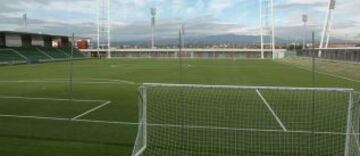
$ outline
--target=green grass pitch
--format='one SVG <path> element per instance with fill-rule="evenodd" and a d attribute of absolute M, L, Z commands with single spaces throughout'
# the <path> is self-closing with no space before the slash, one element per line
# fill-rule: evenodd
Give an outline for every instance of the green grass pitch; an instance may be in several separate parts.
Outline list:
<path fill-rule="evenodd" d="M 177 60 L 124 59 L 102 60 L 92 60 L 74 61 L 73 87 L 70 91 L 68 80 L 70 75 L 69 71 L 70 67 L 68 62 L 63 62 L 44 64 L 8 66 L 0 66 L 0 155 L 23 156 L 72 156 L 85 155 L 89 156 L 108 155 L 131 155 L 137 131 L 137 125 L 131 123 L 138 123 L 138 88 L 143 82 L 166 83 L 179 83 L 179 68 Z M 269 60 L 183 60 L 183 74 L 182 83 L 195 84 L 212 84 L 258 86 L 287 86 L 312 87 L 312 81 L 311 72 Z M 350 81 L 322 74 L 316 74 L 316 87 L 335 87 L 360 89 L 360 83 Z M 294 124 L 289 128 L 299 129 L 307 127 Z M 70 98 L 78 99 L 73 101 L 65 100 Z M 267 118 L 264 112 L 260 118 Z M 269 103 L 277 103 L 275 98 Z M 269 126 L 276 126 L 276 124 L 269 124 Z M 239 142 L 246 146 L 246 142 Z M 298 144 L 305 144 L 305 142 L 298 142 Z M 246 139 L 247 136 L 238 136 Z M 250 118 L 247 122 L 251 125 Z M 264 136 L 258 136 L 261 140 Z M 108 101 L 112 102 L 104 105 Z M 303 136 L 293 136 L 299 138 Z"/>

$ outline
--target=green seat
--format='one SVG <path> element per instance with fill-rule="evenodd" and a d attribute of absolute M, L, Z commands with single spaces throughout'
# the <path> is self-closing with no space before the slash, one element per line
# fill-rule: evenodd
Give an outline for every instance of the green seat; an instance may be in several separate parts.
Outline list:
<path fill-rule="evenodd" d="M 79 49 L 74 49 L 73 56 L 75 58 L 85 58 L 85 55 L 78 50 Z M 70 56 L 71 54 L 71 48 L 62 48 L 61 50 L 65 52 L 66 54 Z"/>
<path fill-rule="evenodd" d="M 56 59 L 64 59 L 68 57 L 65 53 L 61 51 L 54 48 L 44 48 L 43 47 L 39 48 L 39 49 L 44 52 L 48 55 Z"/>
<path fill-rule="evenodd" d="M 0 49 L 0 62 L 16 61 L 25 61 L 25 59 L 20 56 L 13 51 L 9 49 Z"/>
<path fill-rule="evenodd" d="M 26 47 L 23 47 L 19 48 L 11 48 L 15 50 L 26 57 L 30 60 L 48 60 L 52 58 L 49 58 L 49 57 L 45 55 L 37 49 L 35 48 Z"/>

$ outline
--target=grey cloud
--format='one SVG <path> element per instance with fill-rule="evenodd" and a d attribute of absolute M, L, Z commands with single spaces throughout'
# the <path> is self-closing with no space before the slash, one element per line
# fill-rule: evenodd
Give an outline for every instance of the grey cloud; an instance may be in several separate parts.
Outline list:
<path fill-rule="evenodd" d="M 185 30 L 188 36 L 210 35 L 215 34 L 222 34 L 226 33 L 231 30 L 237 28 L 242 28 L 242 25 L 230 24 L 225 24 L 217 23 L 210 17 L 197 17 L 184 22 L 180 20 L 176 21 L 175 20 L 163 21 L 157 25 L 156 29 L 157 39 L 172 38 L 176 38 L 179 30 L 181 26 L 181 24 L 185 24 Z M 134 40 L 138 39 L 149 38 L 151 33 L 150 24 L 143 22 L 142 23 L 127 25 L 127 26 L 115 28 L 113 31 L 113 35 L 114 39 L 126 41 L 127 40 Z"/>
<path fill-rule="evenodd" d="M 19 12 L 21 11 L 21 8 L 15 7 L 11 5 L 7 4 L 9 2 L 1 2 L 3 0 L 0 0 L 0 4 L 1 4 L 0 7 L 0 14 L 6 13 L 10 13 Z"/>
<path fill-rule="evenodd" d="M 357 22 L 352 20 L 348 20 L 348 21 L 339 22 L 334 24 L 332 29 L 343 29 L 355 27 L 357 26 L 357 24 L 356 26 Z"/>
<path fill-rule="evenodd" d="M 278 4 L 274 6 L 275 8 L 284 9 L 299 8 L 314 7 L 314 6 L 319 7 L 323 7 L 328 5 L 328 2 L 324 1 L 325 2 L 316 2 L 307 4 L 299 3 L 290 3 Z"/>
<path fill-rule="evenodd" d="M 276 35 L 280 38 L 287 40 L 294 41 L 302 41 L 304 37 L 309 41 L 311 40 L 311 33 L 314 32 L 316 33 L 316 39 L 319 39 L 320 33 L 322 29 L 320 26 L 316 25 L 309 25 L 305 30 L 303 26 L 285 26 L 277 27 L 275 31 Z"/>
<path fill-rule="evenodd" d="M 9 3 L 9 0 L 0 0 L 0 14 L 23 13 L 22 12 L 26 10 L 30 7 L 39 4 L 45 7 L 51 4 L 52 3 L 57 3 L 61 2 L 66 3 L 70 3 L 75 6 L 81 6 L 82 1 L 83 2 L 87 2 L 91 3 L 91 1 L 96 2 L 95 0 L 11 0 Z"/>

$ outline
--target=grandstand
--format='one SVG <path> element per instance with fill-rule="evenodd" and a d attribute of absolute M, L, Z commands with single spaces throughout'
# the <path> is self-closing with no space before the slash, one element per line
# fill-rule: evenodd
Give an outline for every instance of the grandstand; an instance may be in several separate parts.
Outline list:
<path fill-rule="evenodd" d="M 36 49 L 39 51 L 41 51 L 52 57 L 54 59 L 62 59 L 68 57 L 68 55 L 61 51 L 56 50 L 58 49 L 52 48 L 50 48 L 40 47 Z"/>
<path fill-rule="evenodd" d="M 0 49 L 0 62 L 6 62 L 10 60 L 13 61 L 18 61 L 22 62 L 20 61 L 25 61 L 25 58 L 20 56 L 20 55 L 17 54 L 14 50 L 10 49 Z"/>
<path fill-rule="evenodd" d="M 11 48 L 13 49 L 30 60 L 50 60 L 51 58 L 47 55 L 43 53 L 42 53 L 35 48 L 29 47 L 22 47 L 20 48 Z"/>
<path fill-rule="evenodd" d="M 12 64 L 33 63 L 55 61 L 62 60 L 66 60 L 71 56 L 76 59 L 82 59 L 87 57 L 75 48 L 72 55 L 71 43 L 69 37 L 65 36 L 61 36 L 45 34 L 39 34 L 19 32 L 5 31 L 0 33 L 0 38 L 3 42 L 0 42 L 0 54 L 1 58 L 0 60 L 0 64 Z"/>
<path fill-rule="evenodd" d="M 76 58 L 81 58 L 85 57 L 85 55 L 81 53 L 78 49 L 74 49 L 73 53 L 73 57 Z M 60 49 L 57 50 L 63 52 L 68 56 L 72 55 L 71 54 L 71 48 L 62 48 Z"/>

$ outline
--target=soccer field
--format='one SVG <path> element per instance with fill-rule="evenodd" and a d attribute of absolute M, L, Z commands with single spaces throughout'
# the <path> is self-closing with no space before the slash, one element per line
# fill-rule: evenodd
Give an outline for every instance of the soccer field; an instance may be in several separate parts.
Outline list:
<path fill-rule="evenodd" d="M 138 129 L 138 87 L 143 83 L 149 82 L 156 83 L 179 83 L 180 78 L 178 60 L 129 59 L 93 60 L 74 61 L 73 73 L 69 72 L 70 66 L 68 62 L 63 62 L 44 64 L 9 66 L 0 66 L 0 151 L 3 155 L 22 156 L 40 156 L 57 155 L 61 156 L 96 155 L 131 155 Z M 275 86 L 312 87 L 312 72 L 269 60 L 183 60 L 182 79 L 181 83 L 190 84 L 235 85 L 256 86 Z M 234 119 L 219 118 L 215 124 L 233 122 L 241 128 L 267 130 L 283 128 L 276 119 L 257 92 L 245 91 L 240 95 L 223 91 L 220 96 L 230 95 L 230 99 L 234 100 L 230 107 L 225 107 L 221 113 L 225 113 L 229 109 L 235 107 L 237 99 L 248 101 L 254 100 L 256 105 L 249 107 L 243 106 L 242 111 L 235 113 L 238 118 L 244 117 L 244 123 Z M 274 132 L 266 132 L 262 133 L 256 133 L 254 149 L 248 148 L 249 137 L 246 133 L 236 134 L 239 145 L 250 151 L 238 151 L 237 155 L 242 152 L 251 153 L 250 155 L 272 155 L 271 151 L 267 153 L 256 153 L 257 151 L 271 149 L 286 149 L 299 155 L 307 155 L 309 150 L 305 144 L 313 143 L 315 148 L 325 144 L 322 142 L 313 142 L 303 135 L 314 135 L 306 134 L 293 135 L 290 140 L 286 137 L 269 134 Z M 272 109 L 293 110 L 291 109 L 305 110 L 298 114 L 284 113 L 279 112 L 278 117 L 289 130 L 306 131 L 313 129 L 309 116 L 311 109 L 300 104 L 293 106 L 284 105 L 291 99 L 310 100 L 312 94 L 302 93 L 302 98 L 295 93 L 287 99 L 281 98 L 276 98 L 275 94 L 265 91 L 260 92 L 267 100 Z M 339 94 L 334 95 L 330 94 L 319 95 L 322 104 L 326 102 L 330 104 L 319 106 L 316 113 L 324 117 L 329 117 L 329 123 L 316 123 L 315 128 L 322 132 L 333 131 L 339 132 L 344 131 L 345 123 L 347 102 L 343 95 Z M 315 74 L 315 87 L 330 87 L 351 88 L 360 91 L 360 83 L 323 74 Z M 337 138 L 331 138 L 329 149 L 322 153 L 332 152 L 333 148 L 344 148 L 338 142 L 344 142 L 344 136 Z M 170 100 L 173 90 L 163 90 L 157 100 L 161 99 L 160 104 Z M 207 103 L 196 98 L 199 93 L 195 91 L 187 93 L 192 101 L 202 104 Z M 289 141 L 290 146 L 269 145 L 275 139 L 280 139 L 284 142 Z M 162 136 L 159 132 L 164 131 L 162 139 L 172 134 L 165 130 L 155 130 L 160 127 L 153 127 L 157 138 Z M 330 118 L 337 109 L 345 119 L 336 119 Z M 219 100 L 215 95 L 216 92 L 209 91 L 207 96 L 214 101 Z M 189 131 L 189 133 L 201 135 L 204 131 Z M 73 85 L 69 84 L 70 73 L 73 75 Z M 300 146 L 305 148 L 297 152 L 294 146 Z M 224 138 L 231 141 L 232 137 L 224 134 Z M 276 95 L 288 95 L 288 92 L 280 92 Z M 166 122 L 171 125 L 174 121 L 169 118 Z M 320 135 L 316 139 L 328 141 Z M 218 149 L 214 149 L 206 153 L 216 153 Z M 180 140 L 180 136 L 174 136 L 173 140 Z M 205 109 L 206 105 L 194 109 Z M 210 110 L 214 114 L 216 118 L 216 110 Z M 316 127 L 318 125 L 328 125 L 324 127 Z M 171 141 L 164 143 L 171 146 Z M 210 104 L 217 104 L 222 102 L 215 102 Z M 183 147 L 186 149 L 195 147 Z M 282 153 L 286 155 L 290 153 Z"/>

